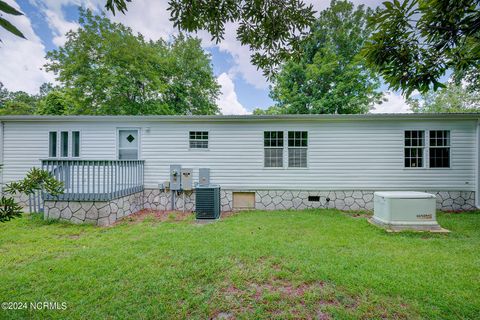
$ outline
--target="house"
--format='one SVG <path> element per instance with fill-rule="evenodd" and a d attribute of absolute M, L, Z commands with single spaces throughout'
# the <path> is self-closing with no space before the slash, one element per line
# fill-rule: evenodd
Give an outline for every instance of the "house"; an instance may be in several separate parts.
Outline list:
<path fill-rule="evenodd" d="M 172 207 L 172 194 L 164 183 L 170 177 L 170 165 L 176 164 L 193 169 L 193 181 L 198 181 L 199 168 L 209 168 L 211 182 L 220 185 L 222 211 L 240 208 L 273 209 L 292 209 L 326 207 L 344 210 L 371 210 L 373 206 L 373 192 L 380 190 L 410 190 L 431 192 L 437 195 L 437 207 L 441 210 L 470 210 L 478 207 L 479 171 L 479 114 L 366 114 L 361 115 L 207 116 L 0 116 L 1 128 L 0 147 L 3 166 L 1 174 L 2 184 L 21 179 L 32 166 L 43 167 L 65 182 L 65 194 L 57 199 L 47 198 L 45 202 L 45 216 L 66 219 L 76 222 L 90 222 L 105 225 L 143 208 L 166 210 Z M 194 210 L 195 191 L 179 192 L 173 205 L 177 209 Z M 28 206 L 28 196 L 18 195 L 19 201 Z"/>

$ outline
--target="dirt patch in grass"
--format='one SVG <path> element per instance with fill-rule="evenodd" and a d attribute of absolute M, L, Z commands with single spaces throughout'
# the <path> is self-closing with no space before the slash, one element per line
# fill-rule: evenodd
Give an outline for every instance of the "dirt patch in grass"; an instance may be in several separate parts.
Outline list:
<path fill-rule="evenodd" d="M 159 210 L 145 209 L 137 212 L 133 214 L 123 218 L 116 222 L 115 224 L 122 223 L 137 223 L 146 221 L 157 222 L 178 222 L 188 220 L 195 220 L 195 213 L 192 211 L 170 210 Z M 221 219 L 227 218 L 233 216 L 239 212 L 233 211 L 228 211 L 226 212 L 222 212 Z"/>
<path fill-rule="evenodd" d="M 137 223 L 145 221 L 160 222 L 167 222 L 165 221 L 173 222 L 177 222 L 186 220 L 194 215 L 194 213 L 190 211 L 178 211 L 168 210 L 162 211 L 164 210 L 157 210 L 145 209 L 137 212 L 121 219 L 115 223 L 127 222 L 130 223 Z"/>
<path fill-rule="evenodd" d="M 373 213 L 364 211 L 344 211 L 344 214 L 353 218 L 368 218 L 372 217 Z"/>
<path fill-rule="evenodd" d="M 210 313 L 210 319 L 233 319 L 254 318 L 260 314 L 269 318 L 310 319 L 319 319 L 326 320 L 339 318 L 378 319 L 405 319 L 416 312 L 400 298 L 391 298 L 378 303 L 378 299 L 370 292 L 354 295 L 345 289 L 327 281 L 318 280 L 308 281 L 298 281 L 294 272 L 290 272 L 280 263 L 272 261 L 264 256 L 257 260 L 257 265 L 253 266 L 247 262 L 241 263 L 244 275 L 249 278 L 237 279 L 233 282 L 227 280 L 216 292 L 210 305 L 214 308 Z M 260 265 L 271 270 L 270 274 L 265 277 L 261 276 L 258 268 L 263 269 Z M 238 267 L 240 261 L 236 261 L 235 266 Z M 281 270 L 282 275 L 278 275 Z"/>

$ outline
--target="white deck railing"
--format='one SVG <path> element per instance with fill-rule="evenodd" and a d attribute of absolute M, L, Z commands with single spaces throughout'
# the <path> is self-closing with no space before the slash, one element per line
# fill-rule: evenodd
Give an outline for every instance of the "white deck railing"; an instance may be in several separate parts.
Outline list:
<path fill-rule="evenodd" d="M 143 191 L 144 185 L 144 160 L 55 160 L 47 159 L 42 161 L 42 169 L 46 170 L 52 174 L 56 179 L 64 182 L 64 193 L 58 196 L 44 195 L 44 200 L 99 201 L 106 201 L 138 192 Z"/>

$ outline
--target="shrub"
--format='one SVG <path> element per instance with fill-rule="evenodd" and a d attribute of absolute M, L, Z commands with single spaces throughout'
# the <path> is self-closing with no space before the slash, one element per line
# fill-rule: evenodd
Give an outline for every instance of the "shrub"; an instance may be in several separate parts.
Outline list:
<path fill-rule="evenodd" d="M 15 201 L 12 197 L 8 197 L 2 196 L 0 199 L 0 222 L 5 222 L 17 217 L 20 217 L 22 212 L 22 207 L 18 204 Z"/>

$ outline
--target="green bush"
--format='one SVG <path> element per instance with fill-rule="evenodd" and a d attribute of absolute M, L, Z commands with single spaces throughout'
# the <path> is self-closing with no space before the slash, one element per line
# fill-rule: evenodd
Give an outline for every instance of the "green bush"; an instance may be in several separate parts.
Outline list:
<path fill-rule="evenodd" d="M 23 193 L 29 195 L 33 194 L 37 191 L 43 191 L 53 195 L 58 195 L 63 193 L 63 182 L 57 180 L 47 171 L 33 167 L 27 174 L 24 179 L 7 184 L 3 190 L 7 194 L 13 195 L 16 193 Z M 20 217 L 23 211 L 21 206 L 17 203 L 15 201 L 13 197 L 8 197 L 2 196 L 0 200 L 0 222 L 6 222 L 16 217 Z"/>
<path fill-rule="evenodd" d="M 8 197 L 2 196 L 0 199 L 0 222 L 5 222 L 17 217 L 20 217 L 22 212 L 22 207 L 18 204 L 15 201 L 12 197 Z"/>

